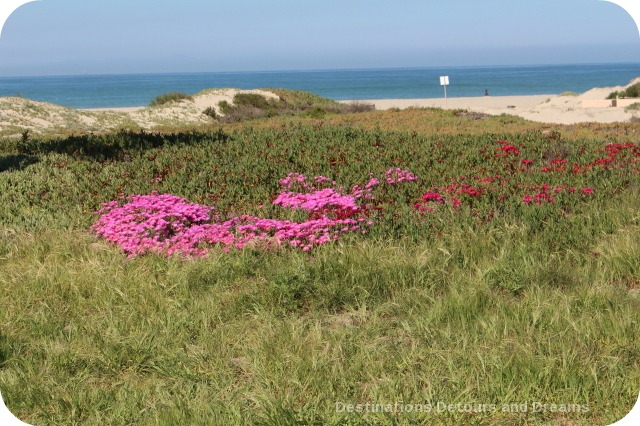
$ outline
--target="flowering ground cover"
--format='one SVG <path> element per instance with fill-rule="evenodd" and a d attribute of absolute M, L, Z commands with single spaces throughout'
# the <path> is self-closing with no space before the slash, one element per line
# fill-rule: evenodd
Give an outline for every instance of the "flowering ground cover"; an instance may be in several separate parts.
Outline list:
<path fill-rule="evenodd" d="M 114 201 L 103 203 L 98 221 L 92 226 L 92 231 L 120 247 L 130 256 L 152 252 L 170 255 L 175 253 L 198 256 L 206 255 L 214 245 L 223 246 L 226 252 L 229 248 L 260 247 L 270 249 L 287 245 L 307 251 L 316 246 L 337 240 L 341 233 L 359 231 L 364 234 L 378 216 L 384 216 L 384 209 L 373 194 L 383 185 L 388 193 L 395 190 L 389 187 L 406 182 L 418 186 L 418 176 L 408 170 L 393 166 L 376 178 L 371 172 L 367 184 L 354 185 L 349 192 L 324 175 L 310 179 L 299 173 L 290 173 L 279 181 L 281 191 L 270 203 L 276 206 L 304 212 L 307 216 L 298 221 L 260 217 L 244 214 L 221 220 L 215 212 L 215 207 L 196 204 L 170 194 L 133 195 L 123 204 Z M 559 215 L 566 215 L 596 196 L 597 180 L 604 172 L 624 180 L 626 176 L 640 173 L 640 148 L 634 143 L 608 143 L 592 154 L 598 158 L 577 156 L 570 162 L 547 150 L 541 158 L 524 158 L 531 151 L 524 147 L 518 147 L 505 140 L 495 140 L 495 148 L 484 147 L 478 151 L 476 161 L 482 166 L 465 170 L 465 174 L 435 183 L 412 205 L 418 213 L 434 213 L 436 209 L 445 210 L 453 221 L 456 214 L 493 215 L 498 211 L 518 209 L 518 204 L 531 207 L 552 204 Z M 408 212 L 406 220 L 421 221 Z M 386 209 L 398 209 L 396 204 Z"/>
<path fill-rule="evenodd" d="M 359 128 L 298 119 L 231 131 L 81 135 L 52 140 L 4 141 L 0 148 L 0 386 L 5 403 L 22 419 L 33 424 L 578 424 L 609 424 L 622 417 L 636 400 L 640 382 L 640 298 L 639 144 L 630 128 L 604 137 L 601 128 L 579 128 L 581 137 L 565 138 L 565 127 L 547 134 L 519 119 L 516 132 L 502 132 L 503 117 L 485 119 L 478 134 L 453 131 L 467 125 L 463 116 L 445 132 L 401 130 L 418 115 L 427 128 L 437 128 L 432 110 L 370 114 L 387 128 L 395 119 L 401 131 Z M 478 412 L 353 413 L 336 410 L 336 403 L 369 404 L 494 404 L 497 410 Z M 580 410 L 502 411 L 503 405 L 533 403 L 580 406 Z"/>
<path fill-rule="evenodd" d="M 379 185 L 379 180 L 372 177 L 364 187 L 354 186 L 348 194 L 344 194 L 344 188 L 336 188 L 336 182 L 325 188 L 316 187 L 332 180 L 323 176 L 315 176 L 311 184 L 303 174 L 291 173 L 280 181 L 281 191 L 271 204 L 294 210 L 301 210 L 308 216 L 302 221 L 281 220 L 242 215 L 224 221 L 216 220 L 215 208 L 191 203 L 184 199 L 167 194 L 136 195 L 127 197 L 129 201 L 122 205 L 115 201 L 104 203 L 97 213 L 101 215 L 92 228 L 93 232 L 119 246 L 130 256 L 153 252 L 169 255 L 176 253 L 186 255 L 201 256 L 208 253 L 206 246 L 224 245 L 225 252 L 229 247 L 242 248 L 248 245 L 266 248 L 278 247 L 285 244 L 307 251 L 315 246 L 337 240 L 341 233 L 359 231 L 366 234 L 366 227 L 374 224 L 369 218 L 374 188 Z M 385 184 L 390 185 L 418 180 L 411 172 L 397 168 L 387 170 Z M 298 192 L 292 190 L 299 186 Z"/>

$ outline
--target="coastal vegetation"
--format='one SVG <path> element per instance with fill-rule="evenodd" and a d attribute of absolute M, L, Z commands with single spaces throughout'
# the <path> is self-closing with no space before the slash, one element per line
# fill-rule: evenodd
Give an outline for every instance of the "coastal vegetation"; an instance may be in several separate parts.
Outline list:
<path fill-rule="evenodd" d="M 241 122 L 251 119 L 278 116 L 291 116 L 295 115 L 316 118 L 322 118 L 329 114 L 345 114 L 370 111 L 375 109 L 374 105 L 363 102 L 342 103 L 307 92 L 282 89 L 264 89 L 278 96 L 278 98 L 267 98 L 259 94 L 249 93 L 237 93 L 231 102 L 223 100 L 218 103 L 219 113 L 213 118 L 222 123 Z"/>
<path fill-rule="evenodd" d="M 192 96 L 184 93 L 178 92 L 172 92 L 156 96 L 149 104 L 150 107 L 158 106 L 167 104 L 171 103 L 175 103 L 184 100 L 193 100 Z"/>
<path fill-rule="evenodd" d="M 622 91 L 616 91 L 612 92 L 608 95 L 606 99 L 629 98 L 636 98 L 640 97 L 640 83 L 637 83 L 630 85 Z"/>
<path fill-rule="evenodd" d="M 636 124 L 545 125 L 506 115 L 493 117 L 430 109 L 345 113 L 349 107 L 305 93 L 273 90 L 281 101 L 249 96 L 237 97 L 225 107 L 280 111 L 270 116 L 149 132 L 136 130 L 3 139 L 0 145 L 0 387 L 5 404 L 21 419 L 32 424 L 325 424 L 329 425 L 480 424 L 610 424 L 623 417 L 636 401 L 640 378 L 640 252 L 640 146 L 631 139 Z"/>
<path fill-rule="evenodd" d="M 625 111 L 636 111 L 640 110 L 640 102 L 635 102 L 625 107 Z"/>

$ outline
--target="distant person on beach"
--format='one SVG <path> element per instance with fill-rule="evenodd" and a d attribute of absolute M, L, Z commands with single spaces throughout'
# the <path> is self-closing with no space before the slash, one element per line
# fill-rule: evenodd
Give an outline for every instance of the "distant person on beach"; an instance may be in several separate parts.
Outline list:
<path fill-rule="evenodd" d="M 489 93 L 487 89 L 485 89 L 484 96 L 489 96 Z"/>

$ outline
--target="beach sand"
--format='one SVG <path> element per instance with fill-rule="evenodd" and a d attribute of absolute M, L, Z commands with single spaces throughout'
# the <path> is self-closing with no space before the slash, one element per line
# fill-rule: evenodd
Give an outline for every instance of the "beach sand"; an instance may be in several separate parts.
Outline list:
<path fill-rule="evenodd" d="M 35 133 L 81 131 L 104 131 L 126 128 L 140 128 L 150 130 L 165 127 L 176 127 L 211 124 L 211 118 L 203 113 L 206 108 L 213 107 L 218 115 L 222 115 L 218 103 L 223 100 L 232 103 L 234 95 L 240 92 L 260 94 L 264 96 L 278 98 L 269 91 L 229 89 L 208 89 L 194 95 L 192 99 L 154 107 L 105 108 L 85 110 L 72 109 L 52 104 L 14 97 L 0 98 L 0 135 L 18 137 L 26 130 Z M 580 95 L 567 93 L 558 95 L 461 97 L 455 98 L 366 100 L 361 102 L 374 104 L 377 110 L 416 108 L 430 108 L 461 109 L 484 114 L 497 115 L 506 114 L 518 116 L 537 122 L 563 124 L 590 122 L 608 123 L 617 122 L 627 122 L 634 118 L 640 119 L 640 112 L 624 108 L 637 100 L 618 100 L 616 106 L 605 99 L 610 92 L 622 90 L 632 84 L 640 82 L 639 78 L 624 86 L 592 89 Z"/>
<path fill-rule="evenodd" d="M 138 106 L 136 107 L 120 107 L 102 108 L 98 108 L 80 109 L 77 111 L 92 112 L 116 112 L 129 113 L 133 113 L 137 112 L 147 107 L 143 106 Z"/>
<path fill-rule="evenodd" d="M 634 117 L 640 117 L 640 111 L 626 111 L 624 107 L 639 100 L 619 100 L 616 107 L 611 106 L 611 101 L 606 101 L 606 97 L 613 91 L 620 91 L 632 84 L 640 82 L 640 78 L 629 83 L 629 85 L 606 88 L 594 88 L 582 94 L 557 94 L 522 96 L 489 96 L 452 98 L 400 99 L 368 100 L 360 102 L 373 103 L 377 110 L 415 108 L 424 108 L 463 109 L 475 112 L 493 115 L 508 114 L 519 116 L 529 120 L 537 122 L 561 124 L 572 124 L 584 122 L 597 122 L 601 123 L 624 122 L 628 121 Z"/>
<path fill-rule="evenodd" d="M 149 129 L 157 125 L 170 124 L 178 125 L 185 124 L 205 124 L 210 122 L 210 118 L 202 113 L 208 107 L 214 108 L 217 115 L 222 115 L 219 104 L 221 100 L 232 104 L 234 96 L 238 93 L 249 93 L 258 94 L 268 98 L 278 98 L 278 96 L 270 92 L 258 90 L 231 89 L 207 89 L 195 95 L 189 100 L 185 100 L 153 107 L 135 107 L 90 109 L 80 110 L 87 113 L 96 113 L 105 112 L 126 114 L 130 119 L 142 128 Z"/>
<path fill-rule="evenodd" d="M 175 127 L 194 126 L 210 124 L 212 119 L 203 113 L 208 107 L 214 108 L 217 114 L 222 115 L 219 104 L 223 100 L 233 104 L 233 97 L 238 93 L 255 93 L 270 98 L 279 98 L 271 92 L 257 90 L 230 89 L 208 89 L 194 95 L 192 99 L 151 107 L 102 108 L 92 109 L 73 109 L 54 104 L 17 97 L 0 97 L 0 136 L 20 137 L 24 131 L 40 134 L 45 133 L 57 133 L 107 131 L 119 129 L 142 129 L 149 130 L 167 127 Z"/>
<path fill-rule="evenodd" d="M 385 110 L 395 108 L 403 109 L 410 108 L 421 108 L 430 107 L 448 109 L 470 109 L 484 112 L 485 111 L 493 110 L 500 111 L 509 109 L 509 105 L 519 109 L 527 109 L 538 105 L 544 102 L 548 99 L 557 95 L 536 95 L 534 96 L 488 96 L 476 97 L 436 98 L 412 99 L 391 99 L 360 101 L 374 104 L 378 110 Z"/>
<path fill-rule="evenodd" d="M 572 124 L 584 122 L 612 123 L 629 121 L 634 116 L 640 117 L 640 112 L 625 111 L 625 103 L 621 101 L 617 107 L 610 106 L 610 102 L 604 102 L 608 94 L 615 90 L 621 90 L 625 87 L 594 89 L 581 95 L 559 95 L 555 94 L 512 96 L 491 96 L 447 98 L 395 99 L 340 101 L 344 103 L 357 102 L 374 104 L 377 110 L 421 108 L 461 109 L 491 115 L 511 114 L 536 122 L 563 124 Z M 83 110 L 89 112 L 116 112 L 129 114 L 135 121 L 148 126 L 154 120 L 148 120 L 149 112 L 145 107 L 130 107 L 126 108 L 107 108 Z M 232 89 L 232 92 L 219 91 L 215 94 L 197 97 L 194 105 L 199 112 L 209 105 L 217 106 L 219 101 L 224 99 L 230 102 L 232 97 L 237 91 Z M 179 107 L 163 111 L 162 117 L 180 119 L 181 114 L 186 121 L 192 121 L 196 118 L 184 116 L 182 109 Z M 598 106 L 599 102 L 607 106 Z"/>

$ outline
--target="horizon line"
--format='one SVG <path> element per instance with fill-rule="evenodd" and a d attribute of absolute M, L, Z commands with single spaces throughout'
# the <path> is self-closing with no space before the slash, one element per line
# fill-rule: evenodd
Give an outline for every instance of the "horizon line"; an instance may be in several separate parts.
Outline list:
<path fill-rule="evenodd" d="M 256 74 L 263 73 L 322 72 L 353 71 L 370 71 L 403 70 L 447 69 L 475 68 L 516 68 L 521 67 L 525 68 L 540 67 L 562 66 L 609 65 L 632 65 L 636 64 L 640 65 L 640 58 L 637 62 L 633 61 L 593 62 L 547 63 L 521 64 L 481 65 L 456 65 L 422 66 L 382 67 L 327 68 L 256 70 L 209 71 L 182 71 L 166 72 L 162 71 L 140 72 L 93 73 L 61 74 L 9 75 L 0 75 L 0 79 L 27 78 L 57 78 L 80 77 L 133 76 L 154 75 L 199 74 Z"/>

